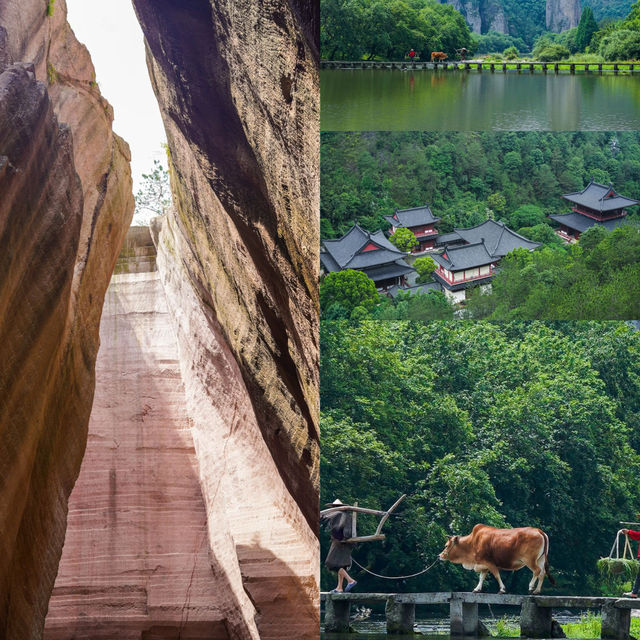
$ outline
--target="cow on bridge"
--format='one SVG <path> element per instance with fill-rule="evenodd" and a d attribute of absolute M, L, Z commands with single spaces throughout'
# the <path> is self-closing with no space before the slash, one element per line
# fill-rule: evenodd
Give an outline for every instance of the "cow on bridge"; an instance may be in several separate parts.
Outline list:
<path fill-rule="evenodd" d="M 447 53 L 441 52 L 432 52 L 431 55 L 431 62 L 442 61 L 446 60 L 448 57 Z"/>
<path fill-rule="evenodd" d="M 505 587 L 500 576 L 500 570 L 518 570 L 526 566 L 534 573 L 529 585 L 529 593 L 539 594 L 545 577 L 548 576 L 551 583 L 556 584 L 554 578 L 550 575 L 548 562 L 549 538 L 541 529 L 529 527 L 510 529 L 498 529 L 487 525 L 477 524 L 469 535 L 450 537 L 438 558 L 443 561 L 448 560 L 456 564 L 462 564 L 465 569 L 477 571 L 480 575 L 479 582 L 473 592 L 478 592 L 482 590 L 484 579 L 489 571 L 494 576 L 500 587 L 500 593 L 505 593 Z"/>

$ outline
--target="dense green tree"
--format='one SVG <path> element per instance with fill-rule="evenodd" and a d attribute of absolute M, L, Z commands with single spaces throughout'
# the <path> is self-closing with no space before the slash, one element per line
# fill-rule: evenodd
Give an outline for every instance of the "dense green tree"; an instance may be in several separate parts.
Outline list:
<path fill-rule="evenodd" d="M 588 6 L 583 8 L 575 39 L 576 46 L 578 51 L 584 52 L 589 45 L 593 36 L 598 30 L 598 25 L 593 14 L 593 10 Z"/>
<path fill-rule="evenodd" d="M 519 51 L 526 51 L 528 48 L 525 42 L 522 38 L 512 36 L 508 34 L 504 34 L 493 31 L 487 33 L 482 35 L 478 34 L 473 34 L 476 44 L 476 51 L 481 54 L 494 53 L 514 47 Z"/>
<path fill-rule="evenodd" d="M 320 301 L 323 308 L 328 309 L 333 305 L 337 304 L 349 314 L 357 307 L 362 307 L 366 310 L 371 310 L 378 300 L 378 294 L 374 282 L 362 272 L 355 270 L 348 269 L 343 271 L 328 274 L 323 278 L 320 288 Z"/>
<path fill-rule="evenodd" d="M 389 239 L 391 243 L 395 245 L 400 251 L 407 252 L 418 246 L 419 242 L 413 232 L 406 228 L 398 228 L 395 232 Z"/>
<path fill-rule="evenodd" d="M 595 561 L 607 551 L 619 522 L 635 515 L 640 497 L 640 461 L 635 430 L 640 412 L 640 333 L 622 323 L 505 323 L 371 322 L 358 323 L 323 323 L 321 330 L 322 503 L 338 498 L 378 507 L 389 506 L 401 492 L 411 495 L 388 525 L 385 545 L 362 545 L 353 555 L 381 574 L 411 573 L 434 560 L 449 534 L 467 534 L 478 521 L 499 526 L 539 526 L 550 535 L 550 562 L 562 593 L 600 593 L 601 587 Z M 467 589 L 476 582 L 473 574 L 459 567 L 441 563 L 433 571 L 410 582 L 415 591 Z M 406 586 L 362 574 L 358 576 L 365 590 L 406 590 Z M 507 579 L 509 590 L 525 592 L 529 577 L 522 571 Z M 329 539 L 322 537 L 324 554 Z M 325 585 L 333 580 L 325 573 Z"/>
<path fill-rule="evenodd" d="M 432 275 L 435 270 L 437 266 L 435 262 L 432 258 L 428 256 L 424 256 L 416 259 L 413 265 L 416 270 L 418 274 L 418 282 L 427 282 L 432 279 Z"/>
<path fill-rule="evenodd" d="M 600 55 L 606 60 L 610 61 L 631 59 L 634 60 L 640 58 L 640 31 L 625 29 L 617 29 L 606 35 L 600 40 L 599 51 Z"/>

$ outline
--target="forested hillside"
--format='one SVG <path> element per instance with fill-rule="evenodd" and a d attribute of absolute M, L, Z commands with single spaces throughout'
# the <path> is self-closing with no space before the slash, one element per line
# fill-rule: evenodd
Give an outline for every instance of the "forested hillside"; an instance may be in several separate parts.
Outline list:
<path fill-rule="evenodd" d="M 411 494 L 388 528 L 386 541 L 362 544 L 353 556 L 379 574 L 393 575 L 411 574 L 433 561 L 450 534 L 467 534 L 478 521 L 497 526 L 537 526 L 549 533 L 551 570 L 560 583 L 555 593 L 599 593 L 605 590 L 596 570 L 597 558 L 607 555 L 620 520 L 635 520 L 640 505 L 640 334 L 624 323 L 434 323 L 323 323 L 321 337 L 322 473 L 322 504 L 338 499 L 374 508 L 386 508 L 403 492 Z M 441 562 L 430 573 L 405 583 L 377 580 L 354 569 L 362 591 L 409 591 L 468 590 L 476 583 L 475 573 Z M 525 570 L 504 576 L 508 591 L 524 593 L 531 574 Z M 323 568 L 323 588 L 333 588 L 335 581 Z M 484 590 L 497 591 L 495 581 L 490 578 Z M 327 550 L 328 536 L 322 535 L 323 558 Z M 363 519 L 358 530 L 362 535 L 368 531 Z M 543 591 L 554 593 L 548 582 Z"/>
<path fill-rule="evenodd" d="M 442 218 L 439 228 L 444 233 L 456 227 L 474 226 L 490 217 L 506 222 L 513 230 L 545 223 L 546 215 L 569 210 L 561 194 L 582 190 L 591 179 L 601 183 L 612 182 L 617 191 L 631 198 L 640 199 L 640 132 L 545 132 L 401 132 L 323 133 L 321 163 L 321 232 L 323 238 L 339 237 L 356 222 L 372 231 L 389 227 L 382 216 L 391 214 L 394 210 L 429 203 L 435 215 Z"/>
<path fill-rule="evenodd" d="M 436 0 L 323 0 L 321 4 L 321 50 L 323 58 L 334 60 L 358 59 L 363 58 L 402 59 L 412 47 L 422 59 L 427 59 L 432 51 L 445 51 L 453 58 L 455 51 L 463 47 L 480 53 L 499 52 L 513 44 L 521 51 L 530 51 L 537 37 L 547 32 L 546 13 L 547 0 L 459 0 L 441 3 Z M 585 0 L 581 7 L 591 7 L 598 22 L 606 23 L 626 17 L 631 8 L 631 0 Z"/>

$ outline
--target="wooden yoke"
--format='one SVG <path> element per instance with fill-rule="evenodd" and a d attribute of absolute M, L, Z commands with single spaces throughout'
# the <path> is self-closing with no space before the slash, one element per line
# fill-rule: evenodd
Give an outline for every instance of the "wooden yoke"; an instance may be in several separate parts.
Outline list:
<path fill-rule="evenodd" d="M 352 511 L 352 537 L 343 542 L 354 543 L 382 540 L 387 536 L 381 532 L 382 528 L 389 517 L 407 495 L 403 494 L 387 511 L 376 510 L 359 507 L 357 503 L 353 505 L 340 505 L 323 510 L 319 513 L 322 516 L 341 511 Z M 382 516 L 373 535 L 363 536 L 357 536 L 357 513 L 362 513 Z"/>

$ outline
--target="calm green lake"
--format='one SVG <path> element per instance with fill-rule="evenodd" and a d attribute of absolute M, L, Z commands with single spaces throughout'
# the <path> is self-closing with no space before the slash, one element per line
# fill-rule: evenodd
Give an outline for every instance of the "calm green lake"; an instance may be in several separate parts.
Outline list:
<path fill-rule="evenodd" d="M 321 75 L 321 127 L 322 131 L 380 130 L 640 130 L 640 75 L 615 74 L 562 74 L 443 71 L 359 70 L 322 70 Z"/>

